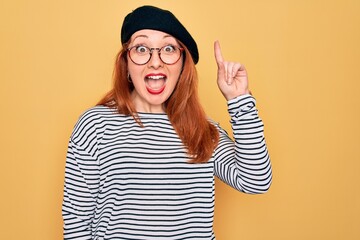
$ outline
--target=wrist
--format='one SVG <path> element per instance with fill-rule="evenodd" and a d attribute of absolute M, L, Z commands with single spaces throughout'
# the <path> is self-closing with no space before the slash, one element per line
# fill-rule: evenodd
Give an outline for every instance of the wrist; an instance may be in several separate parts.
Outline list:
<path fill-rule="evenodd" d="M 252 95 L 251 91 L 247 89 L 246 91 L 245 89 L 245 91 L 241 93 L 233 94 L 224 95 L 224 97 L 225 97 L 227 101 L 229 101 L 233 99 L 238 98 L 238 97 L 248 95 Z"/>

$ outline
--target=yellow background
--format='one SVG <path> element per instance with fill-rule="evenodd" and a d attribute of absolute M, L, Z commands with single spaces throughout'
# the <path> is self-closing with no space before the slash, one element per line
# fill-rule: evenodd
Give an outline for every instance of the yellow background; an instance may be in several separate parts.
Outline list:
<path fill-rule="evenodd" d="M 252 1 L 231 0 L 211 1 L 186 0 L 182 1 L 68 0 L 25 0 L 5 1 L 0 2 L 0 46 L 1 114 L 0 235 L 0 239 L 62 239 L 62 225 L 61 208 L 65 158 L 68 138 L 79 115 L 86 109 L 94 105 L 110 87 L 114 57 L 120 46 L 119 33 L 124 15 L 138 6 L 148 3 L 169 9 L 182 21 L 198 42 L 200 53 L 199 71 L 201 100 L 208 114 L 230 132 L 225 101 L 218 90 L 215 82 L 216 66 L 213 56 L 213 41 L 219 39 L 226 59 L 244 63 L 248 69 L 251 89 L 257 100 L 261 116 L 264 121 L 266 138 L 272 159 L 274 176 L 272 188 L 268 194 L 253 196 L 242 194 L 217 181 L 215 231 L 219 240 L 306 239 L 360 239 L 360 46 L 360 0 L 319 1 L 256 0 Z"/>

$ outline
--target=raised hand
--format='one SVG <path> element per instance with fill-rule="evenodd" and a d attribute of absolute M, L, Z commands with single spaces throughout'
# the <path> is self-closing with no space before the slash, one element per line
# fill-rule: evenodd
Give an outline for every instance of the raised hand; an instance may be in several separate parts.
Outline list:
<path fill-rule="evenodd" d="M 217 40 L 214 44 L 214 48 L 215 58 L 217 63 L 218 69 L 217 83 L 220 90 L 226 99 L 229 100 L 233 99 L 241 95 L 248 94 L 250 93 L 248 85 L 248 79 L 247 72 L 244 66 L 237 62 L 229 62 L 225 61 L 222 55 L 220 45 Z"/>

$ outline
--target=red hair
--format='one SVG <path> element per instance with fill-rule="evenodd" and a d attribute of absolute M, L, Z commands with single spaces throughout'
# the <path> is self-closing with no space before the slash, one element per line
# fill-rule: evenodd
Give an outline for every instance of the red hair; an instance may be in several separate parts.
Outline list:
<path fill-rule="evenodd" d="M 198 79 L 195 65 L 189 51 L 184 45 L 180 43 L 185 50 L 185 54 L 183 62 L 183 69 L 173 93 L 164 104 L 166 112 L 172 125 L 185 146 L 188 154 L 191 159 L 190 163 L 202 163 L 206 162 L 210 159 L 219 140 L 219 134 L 217 129 L 213 124 L 209 122 L 203 109 L 199 102 L 198 93 Z M 113 76 L 113 87 L 97 104 L 102 105 L 117 109 L 119 113 L 127 115 L 132 115 L 137 122 L 142 125 L 131 99 L 131 93 L 135 87 L 128 81 L 127 60 L 127 44 L 124 44 L 122 50 L 117 54 Z"/>

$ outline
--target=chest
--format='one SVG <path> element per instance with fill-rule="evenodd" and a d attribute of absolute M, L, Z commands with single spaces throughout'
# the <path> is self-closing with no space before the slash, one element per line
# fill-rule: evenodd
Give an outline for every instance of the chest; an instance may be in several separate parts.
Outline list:
<path fill-rule="evenodd" d="M 108 179 L 119 181 L 123 184 L 137 182 L 175 185 L 181 182 L 205 179 L 212 181 L 213 175 L 213 161 L 201 164 L 191 164 L 183 144 L 173 128 L 168 122 L 160 120 L 144 122 L 143 128 L 137 124 L 125 124 L 111 125 L 107 126 L 102 137 L 99 156 L 100 172 L 103 180 Z"/>

